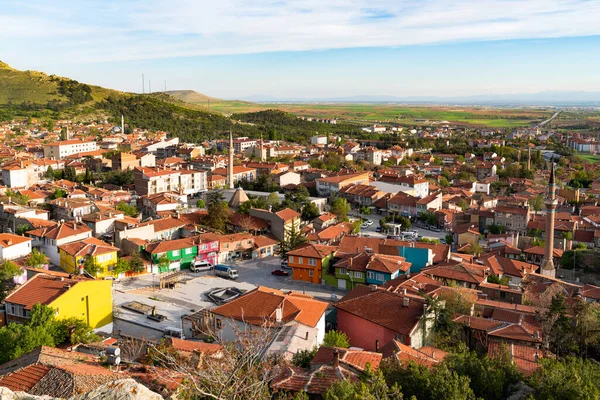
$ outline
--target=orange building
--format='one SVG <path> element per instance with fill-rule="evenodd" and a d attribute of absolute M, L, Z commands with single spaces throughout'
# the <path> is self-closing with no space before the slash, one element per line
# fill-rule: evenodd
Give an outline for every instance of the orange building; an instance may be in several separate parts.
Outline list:
<path fill-rule="evenodd" d="M 314 244 L 308 244 L 295 249 L 287 253 L 288 261 L 288 265 L 293 271 L 293 280 L 304 281 L 312 283 L 321 283 L 322 274 L 328 270 L 331 259 L 334 255 L 337 247 L 333 246 Z"/>

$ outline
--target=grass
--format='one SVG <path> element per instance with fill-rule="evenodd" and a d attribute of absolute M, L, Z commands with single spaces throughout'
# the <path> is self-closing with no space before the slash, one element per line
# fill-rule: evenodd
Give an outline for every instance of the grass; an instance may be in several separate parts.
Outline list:
<path fill-rule="evenodd" d="M 551 115 L 552 111 L 539 109 L 514 109 L 479 107 L 408 106 L 385 104 L 297 104 L 259 104 L 236 101 L 228 101 L 211 104 L 211 109 L 228 114 L 232 113 L 251 112 L 269 109 L 277 109 L 301 116 L 324 118 L 336 118 L 341 120 L 363 124 L 384 123 L 403 125 L 413 125 L 443 121 L 472 126 L 486 126 L 496 128 L 511 128 L 530 125 L 532 122 L 539 121 Z"/>
<path fill-rule="evenodd" d="M 578 154 L 577 157 L 583 161 L 585 161 L 591 163 L 599 163 L 600 161 L 600 157 L 599 155 L 583 154 Z"/>
<path fill-rule="evenodd" d="M 59 81 L 66 78 L 51 76 L 41 72 L 35 71 L 20 71 L 12 68 L 4 63 L 0 62 L 0 104 L 9 104 L 7 103 L 19 104 L 23 102 L 28 102 L 36 104 L 44 104 L 52 100 L 67 101 L 68 99 L 59 93 Z M 93 103 L 103 100 L 111 94 L 120 93 L 117 91 L 97 86 L 90 85 L 92 92 Z"/>

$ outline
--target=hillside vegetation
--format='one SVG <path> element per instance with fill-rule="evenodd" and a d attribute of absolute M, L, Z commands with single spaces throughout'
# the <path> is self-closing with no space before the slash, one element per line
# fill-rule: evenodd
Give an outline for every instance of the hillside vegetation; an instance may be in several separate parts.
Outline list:
<path fill-rule="evenodd" d="M 177 99 L 190 104 L 206 104 L 209 99 L 212 102 L 222 102 L 223 100 L 217 98 L 211 97 L 201 93 L 191 90 L 172 90 L 170 91 L 163 92 Z"/>

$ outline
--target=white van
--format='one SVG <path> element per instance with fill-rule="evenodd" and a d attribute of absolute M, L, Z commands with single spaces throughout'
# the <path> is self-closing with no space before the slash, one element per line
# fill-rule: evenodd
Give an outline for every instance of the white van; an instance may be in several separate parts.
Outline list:
<path fill-rule="evenodd" d="M 200 260 L 202 261 L 195 261 L 191 267 L 190 268 L 191 271 L 194 272 L 209 271 L 213 269 L 213 265 L 209 262 L 205 260 Z"/>

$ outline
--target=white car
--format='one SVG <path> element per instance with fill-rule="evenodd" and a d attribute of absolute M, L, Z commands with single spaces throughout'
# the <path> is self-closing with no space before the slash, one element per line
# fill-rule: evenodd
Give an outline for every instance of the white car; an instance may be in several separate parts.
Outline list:
<path fill-rule="evenodd" d="M 365 229 L 369 227 L 369 223 L 368 225 L 365 221 L 361 226 L 361 228 Z"/>
<path fill-rule="evenodd" d="M 366 220 L 365 223 L 367 226 L 371 226 L 373 223 L 373 221 L 371 220 Z"/>

